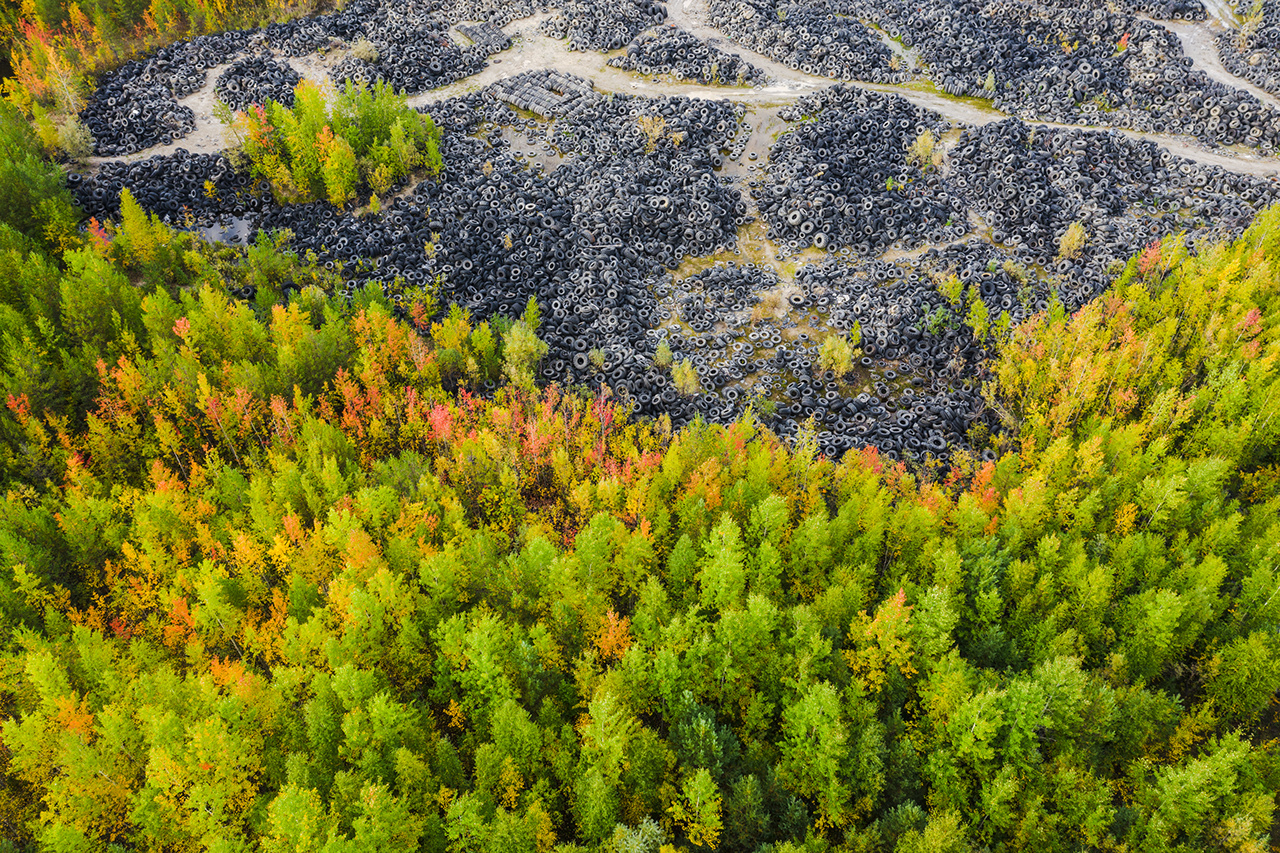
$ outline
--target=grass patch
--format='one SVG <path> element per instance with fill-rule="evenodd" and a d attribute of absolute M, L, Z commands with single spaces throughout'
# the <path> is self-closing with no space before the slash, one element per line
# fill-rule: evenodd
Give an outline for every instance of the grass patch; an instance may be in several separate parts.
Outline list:
<path fill-rule="evenodd" d="M 994 108 L 992 99 L 967 96 L 959 96 L 951 95 L 938 88 L 931 80 L 922 78 L 901 84 L 897 88 L 929 93 L 950 101 L 964 104 L 984 111 L 1001 114 Z"/>
<path fill-rule="evenodd" d="M 686 258 L 673 272 L 673 278 L 677 281 L 683 280 L 722 263 L 743 264 L 753 262 L 774 270 L 783 282 L 793 281 L 799 268 L 807 263 L 820 261 L 828 257 L 828 252 L 811 247 L 780 260 L 776 257 L 782 249 L 777 243 L 767 237 L 768 225 L 760 220 L 756 220 L 738 228 L 737 237 L 738 251 L 727 249 L 713 254 Z"/>

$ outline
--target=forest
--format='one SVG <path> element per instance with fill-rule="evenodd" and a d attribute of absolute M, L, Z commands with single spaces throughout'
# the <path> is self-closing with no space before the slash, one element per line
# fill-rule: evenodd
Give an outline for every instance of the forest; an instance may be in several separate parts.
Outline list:
<path fill-rule="evenodd" d="M 78 214 L 24 119 L 5 106 L 0 169 L 0 300 L 3 304 L 0 632 L 0 846 L 8 850 L 644 851 L 1263 850 L 1274 844 L 1280 771 L 1276 691 L 1280 684 L 1280 210 L 1263 214 L 1240 238 L 1187 253 L 1177 240 L 1147 247 L 1100 298 L 1070 317 L 1055 305 L 1002 342 L 987 394 L 1005 427 L 989 438 L 1000 457 L 914 471 L 865 449 L 828 461 L 804 437 L 782 444 L 749 414 L 730 426 L 637 421 L 601 388 L 536 388 L 538 305 L 510 319 L 439 312 L 427 287 L 397 305 L 372 286 L 349 300 L 333 296 L 334 274 L 264 237 L 245 250 L 203 243 L 154 219 L 126 197 L 119 223 L 76 229 Z M 486 376 L 501 381 L 494 394 L 474 394 Z"/>
<path fill-rule="evenodd" d="M 288 230 L 260 231 L 245 245 L 210 242 L 147 211 L 127 188 L 111 221 L 85 216 L 33 124 L 32 103 L 10 97 L 0 112 L 0 853 L 163 851 L 377 853 L 954 853 L 1002 850 L 1267 853 L 1280 843 L 1280 206 L 1224 238 L 1154 240 L 1126 262 L 1103 293 L 1072 312 L 1056 298 L 1018 325 L 985 323 L 984 419 L 947 461 L 892 458 L 870 446 L 824 455 L 811 420 L 783 439 L 750 404 L 732 423 L 641 416 L 605 383 L 544 382 L 546 304 L 483 317 L 447 300 L 441 280 L 349 282 L 341 266 L 294 248 Z M 239 116 L 249 167 L 279 200 L 351 206 L 357 187 L 376 198 L 412 172 L 439 173 L 441 131 L 382 88 L 347 87 L 332 114 L 304 84 L 292 110 L 275 103 Z M 173 32 L 210 32 L 266 20 L 252 2 L 85 3 L 2 6 L 6 22 L 68 34 L 118 22 L 75 73 L 88 75 Z M 27 31 L 15 53 L 21 85 L 53 79 L 39 39 Z M 827 344 L 824 366 L 847 371 L 858 334 Z"/>

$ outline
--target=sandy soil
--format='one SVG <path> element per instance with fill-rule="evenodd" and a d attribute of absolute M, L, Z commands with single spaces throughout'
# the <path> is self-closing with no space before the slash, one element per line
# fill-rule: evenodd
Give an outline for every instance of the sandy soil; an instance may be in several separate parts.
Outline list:
<path fill-rule="evenodd" d="M 1195 68 L 1203 72 L 1212 79 L 1232 87 L 1246 91 L 1262 102 L 1280 110 L 1280 98 L 1229 71 L 1222 63 L 1214 40 L 1218 33 L 1226 29 L 1218 18 L 1208 22 L 1157 22 L 1162 26 L 1178 36 L 1186 55 L 1192 59 Z"/>
<path fill-rule="evenodd" d="M 729 99 L 747 106 L 751 132 L 742 160 L 726 164 L 726 171 L 740 180 L 748 178 L 752 165 L 762 165 L 775 136 L 786 125 L 776 116 L 779 108 L 833 84 L 826 78 L 809 75 L 729 41 L 707 22 L 707 0 L 672 0 L 668 5 L 669 23 L 682 28 L 728 52 L 734 53 L 765 71 L 772 79 L 771 84 L 749 88 L 708 86 L 692 83 L 652 79 L 607 65 L 608 54 L 569 51 L 565 42 L 544 35 L 538 30 L 547 13 L 514 21 L 503 29 L 513 38 L 513 48 L 494 56 L 482 71 L 450 85 L 409 97 L 409 104 L 422 107 L 446 98 L 478 90 L 493 83 L 530 70 L 553 68 L 591 79 L 598 90 L 650 96 L 672 95 L 712 99 Z M 1240 173 L 1269 177 L 1280 172 L 1280 158 L 1208 149 L 1195 139 L 1122 130 L 1129 137 L 1151 140 L 1181 157 Z M 155 147 L 123 158 L 131 162 L 182 148 L 193 153 L 215 153 L 224 147 L 224 128 L 212 115 L 214 82 L 226 65 L 209 70 L 204 88 L 179 102 L 192 108 L 196 117 L 196 131 L 174 144 Z M 1219 16 L 1208 24 L 1159 22 L 1177 34 L 1196 65 L 1213 78 L 1248 91 L 1280 109 L 1280 99 L 1230 74 L 1219 62 L 1213 40 L 1214 28 L 1224 26 Z M 915 104 L 935 111 L 958 124 L 979 126 L 1008 117 L 1004 113 L 906 86 L 859 84 L 870 90 L 898 94 Z M 342 50 L 286 60 L 305 78 L 323 83 L 329 81 L 329 69 L 346 54 Z M 749 153 L 756 153 L 757 160 L 749 162 Z M 1093 128 L 1045 123 L 1051 126 Z"/>
<path fill-rule="evenodd" d="M 1233 5 L 1229 0 L 1203 0 L 1210 20 L 1214 21 L 1221 25 L 1233 28 L 1239 26 L 1239 19 L 1234 10 Z"/>

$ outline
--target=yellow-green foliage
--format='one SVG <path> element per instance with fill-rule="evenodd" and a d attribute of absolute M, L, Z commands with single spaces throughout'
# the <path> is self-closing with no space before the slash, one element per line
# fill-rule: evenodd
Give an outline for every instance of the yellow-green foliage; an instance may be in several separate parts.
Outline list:
<path fill-rule="evenodd" d="M 122 268 L 132 275 L 139 276 L 152 287 L 188 283 L 192 277 L 192 259 L 188 256 L 195 240 L 187 233 L 173 230 L 160 221 L 156 214 L 146 214 L 127 188 L 121 191 L 120 220 L 108 251 Z"/>
<path fill-rule="evenodd" d="M 839 335 L 830 335 L 820 345 L 818 357 L 819 368 L 823 371 L 833 371 L 838 377 L 848 374 L 853 368 L 854 348 L 846 337 Z"/>
<path fill-rule="evenodd" d="M 1212 454 L 1248 465 L 1272 455 L 1280 436 L 1280 418 L 1269 416 L 1272 401 L 1280 398 L 1274 363 L 1280 359 L 1277 319 L 1280 314 L 1280 208 L 1263 213 L 1238 242 L 1213 246 L 1191 259 L 1176 239 L 1152 246 L 1132 261 L 1111 290 L 1067 319 L 1059 307 L 1015 330 L 1008 352 L 1042 351 L 1040 359 L 1002 357 L 996 369 L 1000 395 L 1027 449 L 1042 448 L 1060 436 L 1073 434 L 1099 421 L 1135 425 L 1138 434 L 1199 454 Z M 1251 410 L 1260 415 L 1247 417 L 1247 428 L 1238 419 Z"/>
<path fill-rule="evenodd" d="M 79 212 L 73 206 L 69 192 L 65 189 L 65 177 L 61 169 L 41 157 L 42 142 L 47 148 L 49 143 L 38 136 L 19 110 L 7 103 L 0 101 L 0 219 L 40 246 L 53 250 L 73 248 L 81 242 L 78 225 Z"/>
<path fill-rule="evenodd" d="M 1082 223 L 1078 221 L 1070 224 L 1059 241 L 1059 259 L 1065 259 L 1069 260 L 1078 258 L 1082 252 L 1088 240 L 1088 235 Z"/>
<path fill-rule="evenodd" d="M 1020 284 L 1024 285 L 1028 283 L 1032 280 L 1032 273 L 1023 264 L 1011 259 L 1003 262 L 1002 269 L 1012 278 Z"/>
<path fill-rule="evenodd" d="M 32 126 L 46 151 L 52 152 L 57 150 L 59 143 L 59 129 L 53 118 L 42 106 L 37 103 L 32 106 Z"/>
<path fill-rule="evenodd" d="M 548 351 L 548 345 L 536 336 L 539 324 L 539 313 L 536 298 L 530 297 L 524 316 L 513 324 L 503 337 L 503 371 L 512 385 L 531 391 L 535 385 L 535 370 Z"/>
<path fill-rule="evenodd" d="M 673 353 L 669 343 L 665 338 L 660 340 L 655 350 L 653 361 L 655 366 L 664 369 L 670 367 L 673 361 Z"/>
<path fill-rule="evenodd" d="M 95 141 L 87 126 L 75 116 L 69 116 L 57 129 L 57 144 L 60 150 L 72 161 L 76 163 L 82 163 L 93 153 Z"/>
<path fill-rule="evenodd" d="M 969 305 L 965 320 L 973 332 L 974 336 L 978 341 L 984 341 L 990 329 L 990 316 L 989 311 L 976 286 L 971 286 L 968 292 L 968 299 Z"/>
<path fill-rule="evenodd" d="M 677 391 L 682 394 L 690 396 L 702 393 L 703 389 L 700 379 L 692 362 L 686 359 L 676 362 L 672 370 L 672 381 Z"/>
<path fill-rule="evenodd" d="M 923 170 L 927 170 L 934 165 L 934 154 L 937 138 L 932 131 L 926 129 L 920 133 L 907 149 L 907 161 L 916 165 Z"/>
<path fill-rule="evenodd" d="M 354 196 L 358 180 L 356 155 L 350 144 L 343 138 L 337 137 L 330 142 L 326 150 L 322 173 L 328 200 L 335 205 L 342 205 Z"/>
<path fill-rule="evenodd" d="M 377 61 L 379 57 L 379 53 L 375 45 L 366 38 L 358 38 L 352 45 L 350 49 L 351 55 L 367 63 L 373 63 Z"/>
<path fill-rule="evenodd" d="M 273 101 L 239 115 L 234 126 L 254 175 L 270 181 L 280 200 L 307 201 L 326 198 L 336 205 L 351 200 L 363 184 L 377 193 L 385 193 L 400 178 L 422 170 L 436 175 L 442 167 L 439 151 L 440 133 L 430 118 L 413 110 L 387 85 L 379 82 L 372 87 L 349 85 L 332 96 L 311 81 L 302 81 L 295 90 L 295 106 L 290 110 Z"/>
<path fill-rule="evenodd" d="M 946 299 L 949 304 L 959 307 L 961 297 L 963 293 L 963 284 L 959 277 L 953 274 L 940 283 L 938 288 L 941 295 Z"/>
<path fill-rule="evenodd" d="M 666 129 L 666 120 L 660 115 L 644 115 L 636 119 L 637 125 L 645 139 L 647 152 L 653 152 L 656 146 Z"/>

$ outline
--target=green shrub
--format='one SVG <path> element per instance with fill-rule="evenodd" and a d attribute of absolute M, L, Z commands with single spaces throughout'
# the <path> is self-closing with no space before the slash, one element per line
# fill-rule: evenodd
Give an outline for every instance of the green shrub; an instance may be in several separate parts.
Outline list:
<path fill-rule="evenodd" d="M 375 63 L 379 58 L 379 53 L 375 45 L 366 38 L 358 38 L 352 45 L 350 49 L 351 55 L 367 63 Z"/>
<path fill-rule="evenodd" d="M 1071 223 L 1060 239 L 1059 246 L 1058 258 L 1070 260 L 1078 258 L 1081 254 L 1088 238 L 1087 232 L 1081 222 L 1077 221 Z"/>
<path fill-rule="evenodd" d="M 976 339 L 980 341 L 985 339 L 990 329 L 990 315 L 988 307 L 982 298 L 976 286 L 971 286 L 968 293 L 969 307 L 965 319 L 966 324 L 970 326 Z"/>
<path fill-rule="evenodd" d="M 92 155 L 95 145 L 94 137 L 86 125 L 76 116 L 69 116 L 58 129 L 57 135 L 59 148 L 63 151 L 70 160 L 76 163 L 82 163 Z"/>
<path fill-rule="evenodd" d="M 702 393 L 703 389 L 700 379 L 694 366 L 691 361 L 686 359 L 676 363 L 672 370 L 672 377 L 676 390 L 683 395 L 690 396 Z"/>
<path fill-rule="evenodd" d="M 279 201 L 312 201 L 325 197 L 335 204 L 343 204 L 367 186 L 376 194 L 385 193 L 400 179 L 419 171 L 437 175 L 443 166 L 439 150 L 440 133 L 431 118 L 408 107 L 404 95 L 397 95 L 388 84 L 349 85 L 330 98 L 312 81 L 302 81 L 295 90 L 295 105 L 291 110 L 274 101 L 238 115 L 233 127 L 254 177 L 269 180 Z"/>
<path fill-rule="evenodd" d="M 653 361 L 656 366 L 664 370 L 670 367 L 673 361 L 673 354 L 669 343 L 666 339 L 662 339 L 656 347 Z"/>
<path fill-rule="evenodd" d="M 356 155 L 350 144 L 344 138 L 338 137 L 331 142 L 329 148 L 325 151 L 322 172 L 328 200 L 335 205 L 342 205 L 353 197 L 359 180 Z"/>
<path fill-rule="evenodd" d="M 821 371 L 833 371 L 837 376 L 844 376 L 853 370 L 854 348 L 846 337 L 838 335 L 829 335 L 820 345 L 818 357 L 818 364 Z"/>
<path fill-rule="evenodd" d="M 0 100 L 0 220 L 34 241 L 51 249 L 69 248 L 80 242 L 75 227 L 81 215 L 65 187 L 63 169 L 41 157 L 41 144 L 31 126 L 13 105 Z"/>
<path fill-rule="evenodd" d="M 538 337 L 525 318 L 514 323 L 503 338 L 503 350 L 504 372 L 512 384 L 527 389 L 532 389 L 535 384 L 535 371 L 539 363 L 549 350 L 549 346 Z"/>
<path fill-rule="evenodd" d="M 963 284 L 959 277 L 953 274 L 947 278 L 938 285 L 938 291 L 946 300 L 950 304 L 954 306 L 959 306 L 960 300 L 963 293 Z"/>
<path fill-rule="evenodd" d="M 934 165 L 934 155 L 937 138 L 930 130 L 926 129 L 920 133 L 908 148 L 907 155 L 908 162 L 917 165 L 921 170 L 927 170 Z"/>

